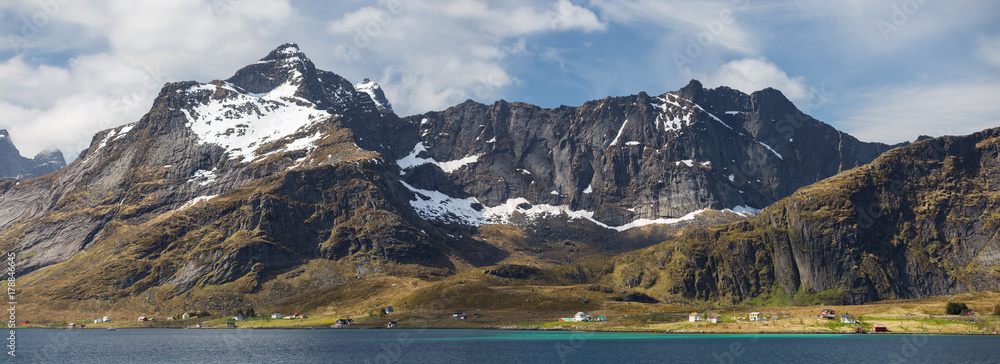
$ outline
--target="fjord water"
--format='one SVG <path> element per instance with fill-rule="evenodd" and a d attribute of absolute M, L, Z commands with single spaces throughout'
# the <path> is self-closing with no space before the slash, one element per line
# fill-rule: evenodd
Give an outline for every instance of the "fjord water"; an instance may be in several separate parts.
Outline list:
<path fill-rule="evenodd" d="M 129 363 L 453 363 L 825 363 L 864 362 L 902 363 L 998 363 L 996 348 L 1000 347 L 1000 336 L 871 335 L 729 335 L 461 330 L 210 330 L 122 329 L 117 331 L 21 329 L 17 337 L 17 362 Z"/>

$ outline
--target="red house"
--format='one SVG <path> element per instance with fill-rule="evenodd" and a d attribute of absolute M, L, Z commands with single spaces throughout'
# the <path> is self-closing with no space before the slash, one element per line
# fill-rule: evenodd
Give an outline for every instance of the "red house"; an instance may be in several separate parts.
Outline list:
<path fill-rule="evenodd" d="M 873 332 L 888 332 L 888 330 L 885 324 L 874 324 L 873 327 Z"/>
<path fill-rule="evenodd" d="M 825 319 L 834 320 L 836 319 L 836 315 L 834 310 L 830 309 L 825 309 L 821 311 L 820 319 Z"/>

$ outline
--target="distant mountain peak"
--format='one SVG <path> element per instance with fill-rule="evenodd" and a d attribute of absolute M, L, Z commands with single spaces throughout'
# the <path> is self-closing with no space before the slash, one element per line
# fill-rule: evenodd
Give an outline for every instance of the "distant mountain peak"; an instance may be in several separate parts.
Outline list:
<path fill-rule="evenodd" d="M 9 132 L 4 129 L 0 129 L 0 179 L 7 178 L 15 178 L 19 179 L 36 177 L 51 173 L 65 166 L 65 160 L 61 152 L 56 149 L 47 149 L 39 153 L 33 160 L 22 156 L 11 140 Z"/>
<path fill-rule="evenodd" d="M 226 81 L 251 94 L 261 94 L 270 92 L 283 85 L 290 84 L 301 89 L 295 93 L 299 96 L 308 96 L 308 91 L 316 81 L 316 67 L 294 43 L 286 43 L 271 51 L 257 62 L 244 67 Z"/>
<path fill-rule="evenodd" d="M 677 91 L 678 94 L 687 99 L 694 101 L 701 99 L 703 94 L 705 90 L 702 84 L 697 79 L 693 79 L 685 86 Z"/>
<path fill-rule="evenodd" d="M 297 44 L 293 43 L 286 43 L 277 47 L 268 53 L 264 58 L 260 59 L 259 63 L 284 60 L 299 61 L 297 60 L 309 61 L 308 57 L 301 51 Z"/>
<path fill-rule="evenodd" d="M 355 85 L 354 86 L 357 91 L 368 94 L 375 103 L 378 110 L 392 112 L 392 107 L 379 84 L 365 77 L 362 82 Z"/>

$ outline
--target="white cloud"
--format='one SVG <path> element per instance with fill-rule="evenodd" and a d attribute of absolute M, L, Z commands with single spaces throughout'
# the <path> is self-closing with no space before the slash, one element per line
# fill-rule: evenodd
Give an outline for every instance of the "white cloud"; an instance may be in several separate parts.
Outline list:
<path fill-rule="evenodd" d="M 684 53 L 684 48 L 692 42 L 699 43 L 703 48 L 718 45 L 728 50 L 747 55 L 759 53 L 759 43 L 747 26 L 748 22 L 744 21 L 745 11 L 751 8 L 752 3 L 748 0 L 704 1 L 676 1 L 636 0 L 622 1 L 594 0 L 593 5 L 601 11 L 602 16 L 621 24 L 644 28 L 667 38 L 661 42 L 670 44 L 669 50 Z"/>
<path fill-rule="evenodd" d="M 791 101 L 804 111 L 808 112 L 808 106 L 810 101 L 818 97 L 816 89 L 808 86 L 804 77 L 800 76 L 791 77 L 776 65 L 764 58 L 745 58 L 725 63 L 711 73 L 707 74 L 698 74 L 692 73 L 693 77 L 700 80 L 705 87 L 712 88 L 720 86 L 727 86 L 741 91 L 748 94 L 769 87 L 779 90 Z"/>
<path fill-rule="evenodd" d="M 88 147 L 92 136 L 98 131 L 134 121 L 149 109 L 153 99 L 163 84 L 169 80 L 156 70 L 146 70 L 137 65 L 126 62 L 123 58 L 103 53 L 79 56 L 70 60 L 65 67 L 37 66 L 25 63 L 21 57 L 15 57 L 0 64 L 0 76 L 5 80 L 4 87 L 0 88 L 0 106 L 4 111 L 0 120 L 0 128 L 9 129 L 23 154 L 30 156 L 45 148 L 58 147 L 69 157 Z"/>
<path fill-rule="evenodd" d="M 380 83 L 399 113 L 406 114 L 449 107 L 468 98 L 489 102 L 497 98 L 505 88 L 520 82 L 506 70 L 507 58 L 526 52 L 526 38 L 548 32 L 576 31 L 583 32 L 603 31 L 606 27 L 592 11 L 565 0 L 550 2 L 511 1 L 505 2 L 490 2 L 478 0 L 453 0 L 448 2 L 418 1 L 397 2 L 387 1 L 354 11 L 330 22 L 327 28 L 332 35 L 345 41 L 336 46 L 339 61 L 347 72 L 344 76 L 363 77 L 368 76 Z"/>
<path fill-rule="evenodd" d="M 0 128 L 9 129 L 23 154 L 31 155 L 47 147 L 59 147 L 70 159 L 87 146 L 95 132 L 137 120 L 147 111 L 164 83 L 192 79 L 204 81 L 227 77 L 240 67 L 262 57 L 268 49 L 286 41 L 278 30 L 297 16 L 287 1 L 241 0 L 179 0 L 164 2 L 120 1 L 106 2 L 45 2 L 0 6 L 0 10 L 12 13 L 15 18 L 29 19 L 38 14 L 45 14 L 46 22 L 37 24 L 38 32 L 27 33 L 12 50 L 36 53 L 60 50 L 62 42 L 76 39 L 76 33 L 84 33 L 86 37 L 101 39 L 105 46 L 102 50 L 84 49 L 63 64 L 46 65 L 20 54 L 0 63 L 0 77 L 5 81 L 0 90 L 0 107 L 5 111 L 0 118 Z M 57 5 L 41 7 L 50 3 Z"/>
<path fill-rule="evenodd" d="M 1000 82 L 992 81 L 954 81 L 940 84 L 917 84 L 879 88 L 853 95 L 840 121 L 836 122 L 837 126 L 860 139 L 893 143 L 912 140 L 921 135 L 939 136 L 946 135 L 962 135 L 1000 126 L 1000 105 L 996 101 L 996 95 L 1000 95 Z"/>

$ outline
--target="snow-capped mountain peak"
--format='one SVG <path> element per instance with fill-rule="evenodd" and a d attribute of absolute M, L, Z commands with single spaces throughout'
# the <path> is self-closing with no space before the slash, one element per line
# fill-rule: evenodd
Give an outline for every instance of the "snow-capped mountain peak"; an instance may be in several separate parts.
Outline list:
<path fill-rule="evenodd" d="M 311 95 L 317 80 L 316 74 L 317 70 L 311 61 L 299 50 L 298 46 L 292 43 L 286 43 L 273 50 L 266 56 L 257 62 L 242 68 L 226 81 L 242 91 L 252 94 L 263 94 L 268 93 L 280 86 L 292 85 L 299 89 L 294 93 L 313 102 L 318 101 Z"/>
<path fill-rule="evenodd" d="M 375 104 L 368 102 L 368 95 L 356 91 L 350 82 L 333 73 L 317 69 L 295 43 L 286 43 L 269 52 L 264 58 L 239 70 L 227 80 L 208 83 L 187 83 L 175 91 L 182 98 L 180 110 L 187 119 L 186 126 L 197 135 L 200 142 L 222 146 L 227 152 L 228 157 L 249 162 L 285 150 L 314 149 L 313 140 L 318 137 L 312 130 L 314 126 L 338 115 L 356 112 L 375 111 Z M 271 144 L 279 141 L 286 147 L 277 149 Z"/>
<path fill-rule="evenodd" d="M 392 108 L 383 91 L 379 84 L 366 78 L 360 83 L 354 85 L 356 91 L 368 94 L 375 103 L 378 110 L 392 112 Z"/>

